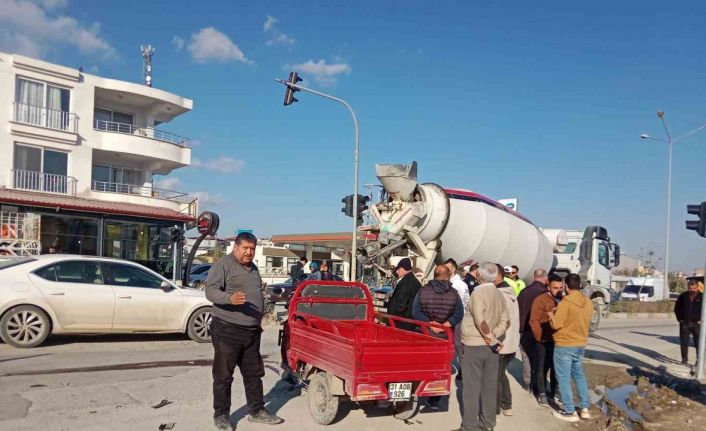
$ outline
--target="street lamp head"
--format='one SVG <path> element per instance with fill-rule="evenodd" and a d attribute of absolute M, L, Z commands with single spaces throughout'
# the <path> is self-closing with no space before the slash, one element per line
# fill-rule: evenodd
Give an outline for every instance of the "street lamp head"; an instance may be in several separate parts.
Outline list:
<path fill-rule="evenodd" d="M 640 137 L 642 139 L 649 139 L 650 137 L 650 135 L 646 134 L 641 134 Z"/>
<path fill-rule="evenodd" d="M 657 114 L 659 118 L 663 119 L 664 115 L 664 111 L 658 111 Z"/>

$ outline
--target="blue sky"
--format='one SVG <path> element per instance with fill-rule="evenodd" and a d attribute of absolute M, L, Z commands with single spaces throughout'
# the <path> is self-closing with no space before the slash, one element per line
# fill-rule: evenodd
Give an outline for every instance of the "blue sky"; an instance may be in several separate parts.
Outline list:
<path fill-rule="evenodd" d="M 624 1 L 571 2 L 391 1 L 332 2 L 228 2 L 125 1 L 117 3 L 62 0 L 0 0 L 0 50 L 24 53 L 110 77 L 134 81 L 141 80 L 140 43 L 155 45 L 154 86 L 192 98 L 195 110 L 165 125 L 163 129 L 196 139 L 193 154 L 198 166 L 174 172 L 171 184 L 179 190 L 202 193 L 204 206 L 221 215 L 221 236 L 240 228 L 254 228 L 257 234 L 347 230 L 352 222 L 340 212 L 342 196 L 352 193 L 353 127 L 344 107 L 308 94 L 298 94 L 299 103 L 283 108 L 283 87 L 272 79 L 285 77 L 295 67 L 308 85 L 344 97 L 354 106 L 361 125 L 361 183 L 375 183 L 374 163 L 418 161 L 421 181 L 474 190 L 494 198 L 519 197 L 519 210 L 542 227 L 579 228 L 589 224 L 604 224 L 628 254 L 637 255 L 646 248 L 664 251 L 667 145 L 638 139 L 642 132 L 664 137 L 656 112 L 663 109 L 675 136 L 706 123 L 703 76 L 706 4 L 702 2 Z M 684 228 L 685 204 L 706 200 L 702 165 L 706 160 L 706 130 L 675 145 L 673 187 L 672 268 L 687 270 L 704 265 L 706 242 Z"/>

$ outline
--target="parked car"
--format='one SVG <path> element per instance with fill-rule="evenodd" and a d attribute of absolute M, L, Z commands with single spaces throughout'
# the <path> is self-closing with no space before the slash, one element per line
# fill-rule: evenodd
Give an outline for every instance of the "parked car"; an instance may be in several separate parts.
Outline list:
<path fill-rule="evenodd" d="M 21 348 L 38 347 L 51 334 L 84 333 L 185 333 L 196 342 L 210 342 L 211 305 L 203 291 L 181 288 L 149 269 L 130 261 L 101 257 L 53 254 L 21 258 L 0 262 L 0 337 L 9 345 Z"/>
<path fill-rule="evenodd" d="M 200 264 L 192 269 L 189 278 L 189 284 L 192 288 L 200 290 L 205 290 L 205 282 L 212 264 Z"/>
<path fill-rule="evenodd" d="M 630 285 L 626 285 L 620 295 L 620 300 L 635 301 L 654 301 L 655 291 L 654 286 L 648 285 L 632 285 L 628 284 Z"/>
<path fill-rule="evenodd" d="M 294 291 L 294 287 L 292 283 L 292 279 L 290 276 L 285 282 L 279 283 L 270 284 L 265 286 L 264 290 L 265 300 L 272 302 L 286 302 L 290 298 Z M 337 275 L 333 274 L 333 281 L 343 281 L 343 279 Z"/>

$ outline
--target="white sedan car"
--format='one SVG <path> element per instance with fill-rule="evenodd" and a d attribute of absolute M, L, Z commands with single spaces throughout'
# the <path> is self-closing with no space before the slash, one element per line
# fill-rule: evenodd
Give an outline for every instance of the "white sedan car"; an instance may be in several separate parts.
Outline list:
<path fill-rule="evenodd" d="M 43 255 L 0 261 L 0 337 L 9 345 L 21 348 L 38 347 L 50 334 L 85 333 L 165 333 L 184 332 L 196 342 L 210 342 L 211 303 L 206 299 L 203 291 L 177 287 L 158 274 L 136 263 L 117 259 L 72 255 Z"/>

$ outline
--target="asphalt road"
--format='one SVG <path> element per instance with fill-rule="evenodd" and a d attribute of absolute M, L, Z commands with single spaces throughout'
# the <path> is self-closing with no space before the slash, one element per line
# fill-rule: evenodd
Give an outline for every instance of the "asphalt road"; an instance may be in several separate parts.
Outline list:
<path fill-rule="evenodd" d="M 211 387 L 210 364 L 213 348 L 208 344 L 197 344 L 180 335 L 111 335 L 107 336 L 53 336 L 45 346 L 29 350 L 16 349 L 0 343 L 0 429 L 27 430 L 45 429 L 50 430 L 157 430 L 161 424 L 175 423 L 174 430 L 192 430 L 211 429 Z M 240 377 L 235 378 L 233 396 L 233 417 L 238 423 L 238 429 L 251 429 L 352 430 L 452 429 L 459 427 L 460 419 L 458 402 L 459 386 L 439 413 L 423 410 L 407 423 L 392 418 L 384 408 L 369 407 L 363 408 L 353 403 L 343 403 L 336 422 L 326 427 L 316 425 L 309 417 L 306 393 L 279 380 L 279 349 L 276 344 L 278 327 L 272 324 L 263 334 L 262 351 L 266 368 L 264 386 L 268 408 L 286 419 L 286 424 L 276 427 L 248 424 Z M 630 363 L 636 361 L 655 366 L 672 364 L 678 357 L 676 324 L 666 321 L 612 321 L 608 320 L 588 346 L 589 356 L 601 361 Z M 511 381 L 515 416 L 499 418 L 498 431 L 519 429 L 547 431 L 565 429 L 565 425 L 553 419 L 548 409 L 539 407 L 529 395 L 523 392 L 514 377 Z M 516 359 L 511 365 L 512 374 L 519 377 L 521 364 Z M 170 403 L 160 408 L 152 408 L 165 399 Z"/>

